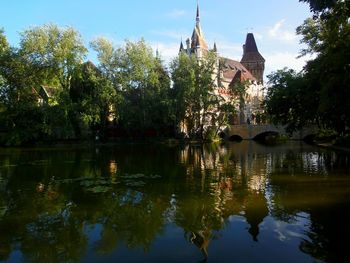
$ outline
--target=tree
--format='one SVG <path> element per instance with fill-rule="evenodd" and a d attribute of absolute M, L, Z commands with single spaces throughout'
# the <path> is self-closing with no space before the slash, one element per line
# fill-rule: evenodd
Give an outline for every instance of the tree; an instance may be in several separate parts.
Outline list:
<path fill-rule="evenodd" d="M 2 29 L 0 29 L 0 65 L 3 65 L 5 62 L 6 53 L 8 53 L 9 47 L 6 37 L 4 34 L 4 30 Z M 5 86 L 6 85 L 5 78 L 2 76 L 3 72 L 3 68 L 4 67 L 0 66 L 0 98 L 3 98 L 4 94 Z M 3 110 L 2 99 L 0 99 L 1 100 L 0 105 L 0 112 Z"/>
<path fill-rule="evenodd" d="M 304 2 L 309 3 L 310 7 L 310 10 L 313 12 L 322 12 L 328 9 L 333 7 L 336 4 L 337 0 L 299 0 L 300 2 Z"/>
<path fill-rule="evenodd" d="M 146 43 L 143 39 L 136 42 L 126 41 L 124 46 L 117 49 L 107 40 L 99 38 L 93 41 L 92 46 L 97 53 L 100 64 L 99 68 L 105 77 L 110 80 L 118 93 L 122 95 L 115 106 L 119 117 L 118 122 L 120 126 L 129 130 L 133 130 L 144 131 L 148 129 L 157 129 L 166 128 L 172 121 L 170 93 L 170 79 L 167 72 L 160 59 L 154 56 L 152 49 Z"/>
<path fill-rule="evenodd" d="M 101 73 L 107 78 L 113 82 L 115 87 L 119 89 L 119 83 L 117 77 L 118 77 L 119 59 L 117 50 L 109 40 L 101 37 L 94 40 L 90 43 L 91 48 L 96 52 L 97 52 L 97 57 L 99 62 L 99 66 L 98 67 Z"/>
<path fill-rule="evenodd" d="M 106 78 L 101 73 L 92 62 L 89 61 L 81 65 L 77 70 L 72 80 L 72 83 L 70 91 L 70 97 L 75 105 L 76 121 L 78 127 L 76 127 L 78 133 L 80 134 L 82 128 L 87 127 L 93 130 L 99 129 L 104 136 L 107 124 L 107 118 L 114 113 L 112 113 L 113 106 L 117 98 L 116 90 L 114 88 L 111 82 Z M 79 123 L 83 123 L 82 127 L 80 127 Z"/>
<path fill-rule="evenodd" d="M 244 111 L 246 103 L 247 89 L 249 85 L 249 83 L 247 82 L 237 82 L 235 83 L 230 85 L 230 91 L 233 97 L 238 98 L 239 104 L 240 119 L 242 124 L 242 121 L 245 122 L 246 117 L 244 113 Z"/>
<path fill-rule="evenodd" d="M 266 110 L 273 123 L 287 125 L 287 130 L 291 132 L 297 130 L 310 123 L 314 123 L 315 121 L 318 104 L 318 98 L 317 93 L 311 92 L 307 85 L 307 81 L 304 75 L 300 73 L 297 73 L 293 70 L 285 68 L 285 69 L 275 72 L 268 76 L 270 86 L 267 93 L 265 104 Z"/>
<path fill-rule="evenodd" d="M 194 67 L 196 63 L 193 57 L 189 56 L 183 52 L 181 52 L 178 57 L 173 60 L 171 64 L 171 73 L 173 84 L 173 91 L 172 89 L 174 104 L 175 123 L 179 126 L 182 121 L 183 123 L 187 117 L 187 125 L 190 131 L 193 129 L 191 119 L 190 103 L 190 99 L 195 88 L 195 76 Z"/>
<path fill-rule="evenodd" d="M 28 29 L 21 33 L 21 40 L 18 48 L 10 47 L 1 31 L 0 36 L 0 74 L 4 80 L 1 86 L 0 98 L 4 109 L 1 115 L 3 121 L 10 130 L 6 140 L 11 144 L 19 144 L 27 142 L 33 142 L 40 138 L 52 137 L 55 129 L 61 131 L 56 133 L 58 137 L 54 136 L 54 139 L 72 137 L 72 132 L 73 116 L 71 101 L 68 95 L 72 77 L 76 68 L 81 64 L 87 50 L 83 45 L 78 32 L 71 28 L 63 29 L 55 25 L 45 25 Z M 58 92 L 57 99 L 60 104 L 53 107 L 41 106 L 38 102 L 39 97 L 38 90 L 41 85 L 49 85 L 57 88 Z"/>
<path fill-rule="evenodd" d="M 5 35 L 4 36 L 4 31 L 1 27 L 0 29 L 0 55 L 2 55 L 10 49 L 8 48 L 10 48 Z"/>
<path fill-rule="evenodd" d="M 48 84 L 61 87 L 64 91 L 69 91 L 72 76 L 76 67 L 81 64 L 86 55 L 87 51 L 79 34 L 75 29 L 70 27 L 66 28 L 60 28 L 56 25 L 52 24 L 46 24 L 48 25 L 33 27 L 21 33 L 20 50 L 20 54 L 26 58 L 31 67 L 35 69 L 37 77 L 42 81 L 44 80 L 50 83 L 39 83 L 42 84 Z"/>
<path fill-rule="evenodd" d="M 181 122 L 186 128 L 189 136 L 204 139 L 208 126 L 216 125 L 219 118 L 223 118 L 227 115 L 220 115 L 219 108 L 223 102 L 223 98 L 215 93 L 216 83 L 215 73 L 217 68 L 217 57 L 215 53 L 211 52 L 206 53 L 203 57 L 199 59 L 193 55 L 189 56 L 183 52 L 181 52 L 178 57 L 174 59 L 171 65 L 174 97 L 175 101 L 175 112 L 176 120 L 180 126 Z"/>
<path fill-rule="evenodd" d="M 38 108 L 35 102 L 35 97 L 33 94 L 32 89 L 34 81 L 32 68 L 30 68 L 27 60 L 25 57 L 21 56 L 18 49 L 10 47 L 2 30 L 1 29 L 0 36 L 0 103 L 1 107 L 0 114 L 0 125 L 9 129 L 9 131 L 5 137 L 5 143 L 11 145 L 18 145 L 29 141 L 38 139 L 41 135 L 41 125 L 43 118 L 42 110 Z"/>
<path fill-rule="evenodd" d="M 309 3 L 311 9 L 314 13 L 313 17 L 306 19 L 302 25 L 297 28 L 297 33 L 302 36 L 301 42 L 307 45 L 306 49 L 301 50 L 301 56 L 308 54 L 312 54 L 316 57 L 309 61 L 304 68 L 303 72 L 298 74 L 294 71 L 282 70 L 272 74 L 269 76 L 271 86 L 267 98 L 266 104 L 268 113 L 271 115 L 273 121 L 288 125 L 291 130 L 295 130 L 309 123 L 316 123 L 324 128 L 328 128 L 336 130 L 339 134 L 343 134 L 349 129 L 350 123 L 350 109 L 348 106 L 350 103 L 350 68 L 349 64 L 350 58 L 350 25 L 349 21 L 350 13 L 350 1 L 301 0 Z"/>
<path fill-rule="evenodd" d="M 350 125 L 350 110 L 348 106 L 350 103 L 350 77 L 350 67 L 348 62 L 350 61 L 350 25 L 349 21 L 350 13 L 350 1 L 308 1 L 314 14 L 312 18 L 307 19 L 302 25 L 297 28 L 297 33 L 302 36 L 302 42 L 309 46 L 300 54 L 314 53 L 317 57 L 306 64 L 305 71 L 305 77 L 310 81 L 309 85 L 318 92 L 320 97 L 318 110 L 321 122 L 327 127 L 332 128 L 343 134 Z"/>

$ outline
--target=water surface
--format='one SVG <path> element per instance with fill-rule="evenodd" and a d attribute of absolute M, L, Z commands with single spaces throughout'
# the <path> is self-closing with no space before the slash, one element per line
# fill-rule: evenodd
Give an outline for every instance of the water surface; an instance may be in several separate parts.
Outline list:
<path fill-rule="evenodd" d="M 31 149 L 0 149 L 0 261 L 9 262 L 243 262 L 344 262 L 349 245 L 350 173 L 350 156 L 344 153 L 321 149 L 298 142 L 275 146 L 266 146 L 251 142 L 244 142 L 221 145 L 189 146 L 129 145 L 114 147 Z"/>

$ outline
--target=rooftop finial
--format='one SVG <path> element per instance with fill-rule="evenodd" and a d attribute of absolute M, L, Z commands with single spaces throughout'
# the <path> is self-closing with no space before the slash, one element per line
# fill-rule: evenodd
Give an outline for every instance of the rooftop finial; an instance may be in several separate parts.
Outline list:
<path fill-rule="evenodd" d="M 197 0 L 197 9 L 196 20 L 198 24 L 200 21 L 200 13 L 199 4 L 199 0 Z"/>

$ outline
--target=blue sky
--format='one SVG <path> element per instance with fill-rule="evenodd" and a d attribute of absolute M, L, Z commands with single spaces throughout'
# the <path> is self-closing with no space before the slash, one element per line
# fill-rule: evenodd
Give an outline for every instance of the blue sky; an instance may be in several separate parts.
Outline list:
<path fill-rule="evenodd" d="M 125 0 L 121 1 L 113 0 L 3 0 L 1 6 L 0 27 L 5 28 L 5 33 L 11 45 L 17 45 L 19 41 L 19 32 L 31 26 L 41 25 L 47 23 L 54 23 L 60 26 L 72 26 L 78 30 L 87 44 L 96 37 L 102 36 L 111 40 L 117 45 L 121 45 L 125 39 L 137 40 L 143 37 L 154 49 L 158 48 L 164 60 L 169 61 L 177 54 L 181 37 L 185 39 L 191 35 L 195 22 L 196 0 Z M 247 0 L 243 1 L 227 0 L 200 0 L 201 18 L 201 23 L 204 34 L 210 47 L 216 41 L 220 55 L 239 60 L 242 55 L 242 47 L 247 32 L 254 32 L 259 50 L 266 60 L 266 73 L 279 69 L 285 66 L 300 70 L 305 62 L 305 58 L 296 59 L 301 48 L 299 44 L 299 37 L 295 35 L 295 28 L 311 15 L 308 6 L 295 0 Z M 94 60 L 92 53 L 89 58 Z"/>

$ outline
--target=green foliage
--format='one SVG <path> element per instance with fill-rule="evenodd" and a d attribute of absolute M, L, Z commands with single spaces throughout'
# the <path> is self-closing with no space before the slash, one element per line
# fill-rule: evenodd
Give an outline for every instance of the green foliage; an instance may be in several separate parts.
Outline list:
<path fill-rule="evenodd" d="M 350 58 L 350 25 L 349 21 L 350 11 L 350 1 L 325 1 L 325 5 L 320 7 L 312 18 L 307 19 L 304 24 L 297 28 L 298 34 L 302 35 L 302 42 L 307 44 L 308 48 L 302 51 L 302 55 L 308 53 L 313 53 L 318 56 L 306 65 L 305 70 L 305 76 L 309 82 L 309 86 L 319 94 L 318 114 L 323 125 L 334 129 L 342 134 L 350 125 L 350 109 L 348 106 L 350 103 L 350 91 L 348 87 L 350 86 L 350 68 L 349 64 Z"/>
<path fill-rule="evenodd" d="M 320 129 L 317 134 L 315 138 L 315 140 L 319 142 L 322 141 L 331 141 L 336 138 L 338 134 L 337 133 L 336 131 L 329 129 Z"/>
<path fill-rule="evenodd" d="M 314 16 L 305 20 L 303 24 L 297 28 L 297 33 L 302 36 L 302 42 L 308 45 L 301 52 L 301 56 L 308 54 L 314 54 L 316 57 L 308 62 L 304 69 L 303 73 L 298 74 L 293 71 L 283 70 L 278 71 L 269 76 L 271 86 L 268 93 L 266 103 L 267 111 L 270 115 L 273 121 L 278 123 L 287 124 L 290 130 L 295 130 L 311 122 L 316 123 L 322 127 L 337 131 L 339 134 L 343 134 L 350 126 L 350 82 L 350 25 L 349 21 L 350 13 L 350 1 L 303 1 L 310 3 L 311 10 L 314 12 Z"/>
<path fill-rule="evenodd" d="M 112 81 L 115 87 L 118 87 L 119 82 L 118 81 L 118 74 L 115 74 L 118 72 L 119 64 L 118 53 L 116 49 L 110 41 L 104 38 L 98 38 L 96 39 L 90 43 L 91 48 L 96 52 L 97 52 L 97 56 L 99 63 L 99 69 L 104 76 L 111 81 Z"/>
<path fill-rule="evenodd" d="M 170 79 L 166 70 L 159 58 L 155 57 L 151 48 L 142 40 L 135 42 L 126 41 L 124 46 L 118 49 L 114 48 L 112 44 L 108 41 L 100 38 L 93 41 L 91 45 L 98 54 L 99 63 L 99 68 L 103 75 L 113 84 L 114 88 L 121 96 L 114 105 L 118 114 L 118 122 L 120 126 L 129 130 L 137 130 L 144 131 L 148 129 L 160 129 L 173 125 L 172 103 L 170 96 Z"/>
<path fill-rule="evenodd" d="M 113 87 L 112 83 L 108 79 L 103 77 L 100 71 L 96 68 L 94 64 L 90 62 L 86 62 L 77 69 L 73 78 L 70 93 L 70 98 L 71 98 L 75 108 L 74 110 L 75 118 L 73 122 L 76 126 L 76 133 L 81 134 L 83 129 L 87 127 L 93 130 L 97 128 L 105 132 L 108 117 L 113 114 L 112 107 L 117 100 L 116 91 Z"/>
<path fill-rule="evenodd" d="M 5 109 L 1 114 L 1 120 L 0 122 L 10 129 L 9 131 L 3 139 L 4 139 L 3 143 L 7 145 L 19 145 L 29 143 L 36 140 L 40 139 L 42 135 L 42 128 L 41 124 L 43 121 L 44 115 L 42 110 L 34 104 L 32 100 L 22 100 L 21 102 L 13 105 Z"/>
<path fill-rule="evenodd" d="M 142 130 L 150 128 L 158 128 L 165 125 L 170 122 L 169 108 L 170 104 L 169 100 L 170 90 L 170 80 L 166 71 L 160 61 L 154 56 L 151 48 L 142 40 L 135 43 L 127 41 L 124 48 L 118 50 L 119 60 L 119 81 L 124 98 L 123 105 L 120 109 L 121 121 L 126 128 L 138 128 Z"/>
<path fill-rule="evenodd" d="M 2 55 L 9 50 L 9 45 L 7 41 L 5 34 L 4 36 L 4 31 L 1 27 L 0 29 L 0 56 Z"/>
<path fill-rule="evenodd" d="M 171 67 L 171 71 L 173 83 L 174 111 L 175 115 L 175 119 L 178 125 L 185 125 L 187 129 L 188 135 L 192 138 L 206 139 L 206 134 L 211 134 L 205 130 L 208 129 L 208 124 L 219 127 L 227 121 L 229 113 L 232 112 L 232 105 L 226 102 L 223 97 L 215 93 L 215 88 L 217 84 L 214 77 L 217 64 L 217 58 L 215 53 L 209 52 L 199 59 L 195 55 L 189 56 L 182 52 L 179 56 L 172 61 Z M 215 137 L 219 129 L 214 132 Z"/>
<path fill-rule="evenodd" d="M 2 29 L 0 33 L 0 126 L 8 129 L 8 144 L 18 144 L 43 140 L 75 139 L 85 138 L 98 130 L 101 136 L 106 135 L 108 125 L 128 131 L 143 134 L 173 135 L 181 122 L 186 122 L 190 136 L 198 138 L 216 137 L 220 128 L 227 123 L 229 117 L 234 111 L 233 103 L 215 93 L 217 85 L 213 76 L 217 74 L 218 60 L 215 53 L 209 52 L 200 59 L 182 54 L 172 62 L 171 68 L 173 88 L 168 72 L 160 58 L 154 55 L 152 50 L 143 39 L 136 42 L 126 41 L 122 47 L 116 48 L 107 39 L 99 38 L 91 42 L 91 48 L 96 51 L 99 62 L 97 66 L 90 62 L 83 63 L 87 51 L 77 31 L 72 28 L 61 28 L 52 24 L 29 28 L 22 33 L 19 48 L 10 47 Z M 42 86 L 48 87 L 43 91 Z"/>
<path fill-rule="evenodd" d="M 56 25 L 52 24 L 46 24 L 48 25 L 33 27 L 21 33 L 20 50 L 20 54 L 25 57 L 32 68 L 36 71 L 35 74 L 39 75 L 41 82 L 44 78 L 48 83 L 44 84 L 59 84 L 64 90 L 69 90 L 70 86 L 70 83 L 75 67 L 81 63 L 85 57 L 87 51 L 79 34 L 76 30 L 70 27 L 66 28 L 60 28 Z"/>
<path fill-rule="evenodd" d="M 310 7 L 310 10 L 313 12 L 324 12 L 331 8 L 336 4 L 337 0 L 299 0 L 300 2 L 304 2 L 309 3 Z"/>
<path fill-rule="evenodd" d="M 73 28 L 61 29 L 54 25 L 46 25 L 41 27 L 35 27 L 25 31 L 21 35 L 21 40 L 19 48 L 8 47 L 2 37 L 0 37 L 2 47 L 0 57 L 0 74 L 4 80 L 1 86 L 0 97 L 0 101 L 4 108 L 1 114 L 2 124 L 9 129 L 7 140 L 7 144 L 15 145 L 49 138 L 60 139 L 70 138 L 74 137 L 72 130 L 72 105 L 67 93 L 74 70 L 79 65 L 85 54 L 86 50 L 82 44 L 78 34 Z M 57 100 L 60 104 L 52 108 L 46 107 L 38 102 L 40 96 L 38 93 L 39 87 L 44 84 L 54 85 L 57 89 Z"/>
<path fill-rule="evenodd" d="M 297 73 L 293 70 L 289 69 L 283 69 L 273 73 L 268 76 L 269 80 L 269 87 L 266 98 L 265 103 L 266 110 L 273 123 L 287 125 L 287 129 L 291 132 L 301 128 L 309 123 L 313 123 L 315 121 L 318 102 L 317 94 L 312 92 L 307 85 L 306 79 L 301 73 Z"/>
<path fill-rule="evenodd" d="M 246 103 L 247 89 L 249 86 L 249 82 L 236 82 L 236 83 L 232 85 L 231 84 L 229 88 L 232 95 L 239 100 L 239 105 L 240 119 L 243 120 L 245 119 L 244 112 L 244 108 Z"/>

